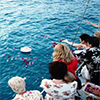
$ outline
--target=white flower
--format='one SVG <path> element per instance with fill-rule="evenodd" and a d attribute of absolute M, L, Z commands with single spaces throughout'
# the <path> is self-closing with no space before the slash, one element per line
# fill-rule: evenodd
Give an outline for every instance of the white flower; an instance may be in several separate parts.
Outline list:
<path fill-rule="evenodd" d="M 92 56 L 93 62 L 96 63 L 100 63 L 100 56 L 96 57 L 97 56 Z"/>
<path fill-rule="evenodd" d="M 93 51 L 92 52 L 96 51 L 96 48 L 90 48 L 89 51 Z"/>

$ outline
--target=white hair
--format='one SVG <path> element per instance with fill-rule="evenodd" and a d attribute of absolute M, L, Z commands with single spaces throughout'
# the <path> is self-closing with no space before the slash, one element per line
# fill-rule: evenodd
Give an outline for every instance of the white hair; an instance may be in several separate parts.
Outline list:
<path fill-rule="evenodd" d="M 25 78 L 22 78 L 17 76 L 12 78 L 8 81 L 9 86 L 11 87 L 13 91 L 19 94 L 24 93 L 26 91 L 25 86 L 25 80 L 24 82 Z"/>

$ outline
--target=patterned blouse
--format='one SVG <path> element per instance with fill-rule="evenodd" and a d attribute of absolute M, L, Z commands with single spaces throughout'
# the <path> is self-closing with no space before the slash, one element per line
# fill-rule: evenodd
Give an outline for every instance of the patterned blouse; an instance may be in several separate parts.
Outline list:
<path fill-rule="evenodd" d="M 57 83 L 52 82 L 52 80 L 51 80 L 46 79 L 42 80 L 42 82 L 40 86 L 41 87 L 42 87 L 47 94 L 46 93 L 45 100 L 75 100 L 75 95 L 77 86 L 77 82 L 75 81 L 71 83 L 55 84 Z"/>
<path fill-rule="evenodd" d="M 100 48 L 94 47 L 87 49 L 86 52 L 82 52 L 76 55 L 79 57 L 77 58 L 84 61 L 86 65 L 90 75 L 90 79 L 94 79 L 94 81 L 98 76 L 98 79 L 96 80 L 100 80 L 99 79 L 98 75 L 99 77 L 100 71 Z M 100 83 L 96 83 L 95 81 L 93 83 L 98 85 Z"/>
<path fill-rule="evenodd" d="M 17 94 L 14 99 L 11 100 L 43 100 L 42 96 L 40 92 L 36 90 L 32 91 L 26 91 L 25 93 L 21 94 Z"/>

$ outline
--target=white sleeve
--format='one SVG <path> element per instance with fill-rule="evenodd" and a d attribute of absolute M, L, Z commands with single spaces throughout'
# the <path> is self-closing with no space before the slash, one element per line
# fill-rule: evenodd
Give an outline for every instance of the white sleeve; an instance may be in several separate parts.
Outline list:
<path fill-rule="evenodd" d="M 43 79 L 41 83 L 40 87 L 44 89 L 46 88 L 46 86 L 48 79 Z"/>

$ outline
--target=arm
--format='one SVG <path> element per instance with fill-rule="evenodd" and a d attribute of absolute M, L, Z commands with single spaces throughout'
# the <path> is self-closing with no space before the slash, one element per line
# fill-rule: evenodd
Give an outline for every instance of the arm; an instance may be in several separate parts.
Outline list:
<path fill-rule="evenodd" d="M 87 23 L 93 25 L 95 27 L 96 27 L 100 28 L 100 26 L 90 22 L 87 20 L 86 21 Z"/>
<path fill-rule="evenodd" d="M 82 44 L 82 48 L 83 46 L 86 50 L 90 48 L 91 47 L 84 45 L 86 44 Z"/>
<path fill-rule="evenodd" d="M 82 44 L 76 44 L 78 43 L 69 42 L 66 38 L 66 40 L 61 41 L 64 42 L 65 42 L 73 46 L 78 48 L 82 47 Z"/>

